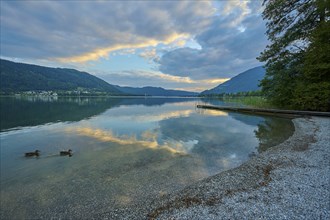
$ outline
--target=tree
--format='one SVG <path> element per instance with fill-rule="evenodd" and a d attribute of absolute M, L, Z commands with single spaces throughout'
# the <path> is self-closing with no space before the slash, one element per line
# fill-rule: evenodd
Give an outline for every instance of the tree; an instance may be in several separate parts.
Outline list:
<path fill-rule="evenodd" d="M 265 8 L 263 14 L 263 18 L 267 20 L 267 31 L 266 33 L 271 44 L 267 46 L 258 58 L 262 62 L 266 61 L 266 76 L 261 82 L 262 90 L 267 97 L 271 101 L 276 105 L 289 108 L 315 110 L 329 110 L 329 82 L 329 56 L 325 49 L 329 47 L 329 11 L 330 0 L 264 0 Z"/>
<path fill-rule="evenodd" d="M 294 104 L 308 110 L 315 110 L 330 111 L 330 42 L 330 22 L 323 21 L 314 31 L 311 36 L 311 43 L 305 54 L 303 70 L 303 74 L 298 81 L 297 86 L 294 92 Z"/>

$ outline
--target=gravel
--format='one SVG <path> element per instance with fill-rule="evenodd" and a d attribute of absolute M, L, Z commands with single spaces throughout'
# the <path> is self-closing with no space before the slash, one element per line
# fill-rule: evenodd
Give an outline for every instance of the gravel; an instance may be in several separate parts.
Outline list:
<path fill-rule="evenodd" d="M 330 118 L 312 117 L 294 119 L 295 131 L 293 135 L 283 143 L 253 158 L 235 169 L 229 170 L 203 180 L 192 185 L 179 192 L 154 201 L 147 209 L 141 209 L 133 215 L 121 215 L 125 218 L 166 219 L 330 219 L 330 138 L 329 134 L 330 128 Z"/>
<path fill-rule="evenodd" d="M 295 130 L 294 134 L 287 140 L 281 144 L 272 148 L 265 152 L 254 157 L 250 160 L 238 167 L 204 179 L 185 188 L 160 197 L 155 197 L 153 201 L 142 201 L 138 204 L 134 204 L 121 209 L 110 210 L 93 215 L 95 219 L 212 219 L 313 219 L 330 219 L 330 138 L 329 134 L 330 128 L 330 118 L 311 117 L 293 119 Z"/>

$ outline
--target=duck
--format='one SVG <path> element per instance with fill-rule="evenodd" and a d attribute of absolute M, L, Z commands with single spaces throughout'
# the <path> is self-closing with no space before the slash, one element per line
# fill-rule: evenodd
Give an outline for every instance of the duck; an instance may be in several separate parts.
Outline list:
<path fill-rule="evenodd" d="M 34 156 L 39 157 L 40 153 L 40 151 L 38 150 L 33 151 L 35 152 L 29 152 L 25 153 L 25 157 L 33 157 Z"/>
<path fill-rule="evenodd" d="M 71 157 L 72 155 L 72 150 L 70 149 L 66 151 L 60 151 L 60 156 L 67 156 Z"/>

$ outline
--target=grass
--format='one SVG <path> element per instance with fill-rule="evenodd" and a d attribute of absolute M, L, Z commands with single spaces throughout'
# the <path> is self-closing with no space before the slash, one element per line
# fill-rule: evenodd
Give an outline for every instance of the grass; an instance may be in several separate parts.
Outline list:
<path fill-rule="evenodd" d="M 238 104 L 242 104 L 248 107 L 261 108 L 271 109 L 272 108 L 277 108 L 277 107 L 271 104 L 268 100 L 261 96 L 246 96 L 236 97 L 232 97 L 228 96 L 230 97 L 222 97 L 223 101 L 228 102 L 230 102 Z"/>

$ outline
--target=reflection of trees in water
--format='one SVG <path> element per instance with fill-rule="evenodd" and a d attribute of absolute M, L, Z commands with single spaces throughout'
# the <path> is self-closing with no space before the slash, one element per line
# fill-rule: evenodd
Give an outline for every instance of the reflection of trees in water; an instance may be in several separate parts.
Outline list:
<path fill-rule="evenodd" d="M 181 143 L 190 141 L 194 143 L 193 147 L 189 149 L 190 154 L 201 162 L 206 170 L 211 174 L 216 173 L 223 169 L 228 169 L 236 166 L 246 159 L 248 154 L 252 152 L 257 147 L 258 142 L 253 135 L 253 128 L 255 128 L 257 123 L 263 119 L 247 115 L 247 116 L 236 114 L 241 120 L 237 120 L 233 117 L 221 116 L 211 116 L 194 114 L 187 117 L 165 119 L 159 122 L 162 138 L 170 140 L 173 139 Z M 251 123 L 256 124 L 252 127 L 249 123 Z M 249 122 L 245 125 L 244 120 Z"/>
<path fill-rule="evenodd" d="M 287 139 L 293 134 L 294 130 L 294 126 L 292 122 L 288 123 L 288 119 L 285 118 L 265 117 L 265 121 L 262 123 L 257 124 L 258 128 L 255 132 L 256 137 L 259 139 L 259 143 L 258 152 L 260 153 L 266 150 L 271 147 L 272 147 L 281 143 Z"/>
<path fill-rule="evenodd" d="M 0 100 L 0 113 L 1 117 L 0 124 L 1 131 L 17 127 L 28 126 L 34 126 L 49 123 L 69 121 L 69 122 L 78 121 L 98 115 L 104 112 L 108 109 L 121 106 L 122 105 L 143 105 L 147 106 L 162 105 L 169 103 L 188 102 L 194 100 L 189 98 L 146 98 L 123 98 L 115 97 L 117 98 L 99 97 L 62 97 L 40 96 L 20 96 L 18 97 L 2 97 Z"/>
<path fill-rule="evenodd" d="M 135 105 L 154 106 L 160 106 L 165 104 L 174 103 L 178 103 L 195 101 L 197 99 L 195 98 L 172 98 L 174 97 L 168 98 L 154 98 L 150 97 L 146 98 L 136 98 L 130 97 L 132 98 L 125 98 L 121 99 L 120 104 L 121 105 Z"/>
<path fill-rule="evenodd" d="M 77 121 L 97 115 L 118 104 L 120 100 L 114 99 L 110 99 L 106 100 L 97 98 L 75 98 L 51 100 L 46 101 L 43 99 L 24 99 L 6 98 L 1 100 L 0 112 L 1 114 L 1 130 L 4 130 L 21 126 L 33 126 L 62 121 Z"/>

